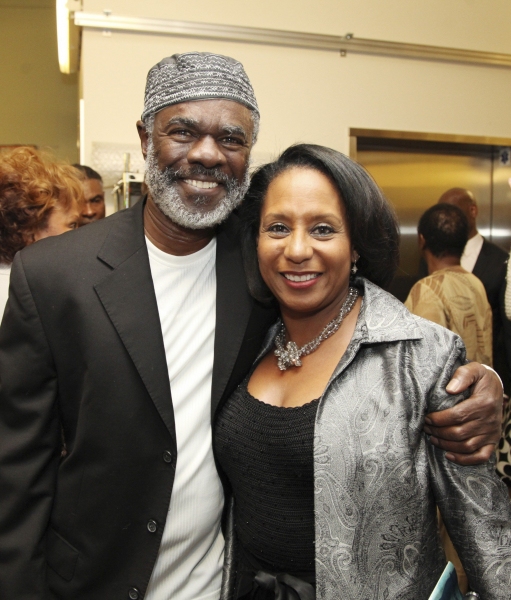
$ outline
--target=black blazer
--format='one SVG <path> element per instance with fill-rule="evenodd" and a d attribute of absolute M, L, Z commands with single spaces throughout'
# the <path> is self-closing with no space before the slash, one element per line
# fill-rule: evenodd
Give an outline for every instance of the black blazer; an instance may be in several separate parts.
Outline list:
<path fill-rule="evenodd" d="M 490 305 L 494 314 L 498 313 L 500 303 L 499 298 L 500 292 L 505 282 L 506 272 L 506 266 L 509 255 L 499 247 L 492 243 L 484 239 L 482 247 L 472 272 L 481 280 L 485 288 Z"/>
<path fill-rule="evenodd" d="M 71 233 L 39 242 L 18 254 L 12 266 L 10 296 L 0 331 L 0 595 L 1 600 L 113 600 L 144 595 L 156 559 L 170 501 L 176 464 L 176 437 L 169 380 L 160 324 L 143 231 L 143 207 L 141 202 L 133 208 Z M 238 242 L 235 216 L 219 229 L 217 240 L 217 312 L 212 392 L 212 415 L 249 370 L 276 312 L 253 302 L 246 287 Z M 67 447 L 67 455 L 61 459 L 62 433 Z M 149 521 L 156 521 L 156 531 L 148 526 Z"/>
<path fill-rule="evenodd" d="M 511 324 L 505 315 L 504 302 L 508 254 L 499 247 L 485 239 L 473 270 L 473 274 L 481 280 L 485 288 L 489 302 L 492 308 L 493 320 L 493 365 L 503 382 L 505 392 L 509 394 L 511 390 Z"/>

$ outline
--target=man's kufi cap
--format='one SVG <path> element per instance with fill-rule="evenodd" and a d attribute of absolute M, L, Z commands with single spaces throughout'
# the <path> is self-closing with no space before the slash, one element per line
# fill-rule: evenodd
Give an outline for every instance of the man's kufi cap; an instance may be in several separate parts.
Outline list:
<path fill-rule="evenodd" d="M 179 103 L 197 100 L 212 99 L 226 99 L 236 101 L 255 111 L 259 114 L 257 103 L 252 86 L 241 63 L 232 58 L 217 54 L 202 52 L 191 52 L 178 54 L 165 58 L 153 67 L 148 73 L 145 93 L 144 110 L 142 114 L 142 120 L 168 106 Z"/>

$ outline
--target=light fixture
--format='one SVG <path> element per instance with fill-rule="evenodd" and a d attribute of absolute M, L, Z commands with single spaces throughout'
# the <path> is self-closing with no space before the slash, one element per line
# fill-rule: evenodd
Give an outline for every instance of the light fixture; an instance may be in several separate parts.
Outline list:
<path fill-rule="evenodd" d="M 81 0 L 56 0 L 57 39 L 58 45 L 58 56 L 60 71 L 66 74 L 74 73 L 78 70 L 79 58 L 80 34 L 80 28 L 75 25 L 74 20 L 74 13 L 81 10 Z"/>

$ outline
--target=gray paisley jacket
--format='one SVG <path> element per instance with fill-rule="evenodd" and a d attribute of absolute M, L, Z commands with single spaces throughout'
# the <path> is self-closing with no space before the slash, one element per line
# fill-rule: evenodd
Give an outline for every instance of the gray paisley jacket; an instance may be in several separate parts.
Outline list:
<path fill-rule="evenodd" d="M 361 277 L 356 281 L 365 297 L 351 343 L 332 376 L 321 398 L 316 420 L 314 449 L 317 600 L 427 600 L 446 564 L 437 534 L 436 505 L 440 508 L 447 528 L 463 562 L 471 587 L 481 595 L 482 600 L 511 600 L 511 507 L 505 487 L 495 475 L 493 463 L 474 467 L 460 467 L 446 460 L 443 452 L 432 445 L 422 430 L 426 413 L 447 408 L 464 398 L 446 394 L 445 388 L 454 370 L 465 361 L 465 350 L 460 338 L 444 328 L 413 315 L 395 298 Z M 270 349 L 277 329 L 275 325 L 269 332 L 261 356 Z"/>

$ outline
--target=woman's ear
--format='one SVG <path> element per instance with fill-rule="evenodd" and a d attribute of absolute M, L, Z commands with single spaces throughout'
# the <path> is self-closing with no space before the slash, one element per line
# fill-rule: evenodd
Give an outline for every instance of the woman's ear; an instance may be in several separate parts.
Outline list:
<path fill-rule="evenodd" d="M 355 263 L 357 262 L 360 257 L 357 251 L 356 250 L 352 250 L 351 259 L 352 262 Z"/>

